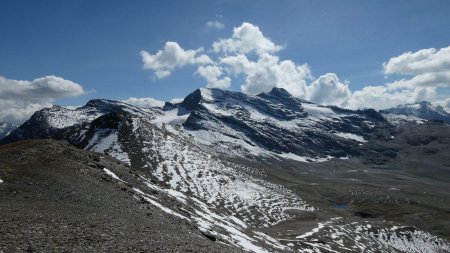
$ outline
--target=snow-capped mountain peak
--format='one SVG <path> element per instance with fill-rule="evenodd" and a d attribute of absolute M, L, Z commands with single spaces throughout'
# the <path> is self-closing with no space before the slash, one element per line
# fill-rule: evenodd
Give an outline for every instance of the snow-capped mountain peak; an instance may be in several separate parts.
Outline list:
<path fill-rule="evenodd" d="M 421 101 L 421 102 L 410 104 L 399 105 L 395 107 L 384 110 L 383 111 L 394 114 L 412 116 L 423 119 L 428 120 L 440 120 L 449 124 L 450 124 L 450 114 L 445 111 L 442 106 L 434 105 L 430 102 L 426 101 Z"/>
<path fill-rule="evenodd" d="M 239 156 L 258 155 L 289 157 L 295 157 L 302 161 L 307 160 L 320 160 L 358 154 L 358 144 L 363 143 L 375 132 L 379 132 L 379 136 L 391 136 L 386 133 L 381 133 L 380 128 L 374 128 L 375 125 L 383 125 L 387 124 L 382 116 L 373 110 L 356 111 L 346 110 L 335 107 L 322 106 L 303 100 L 294 97 L 282 88 L 274 88 L 269 92 L 253 95 L 249 95 L 238 92 L 216 89 L 200 88 L 190 94 L 179 104 L 166 104 L 161 116 L 155 117 L 153 123 L 158 124 L 164 123 L 182 130 L 177 133 L 194 136 L 197 141 L 209 145 L 217 151 L 225 153 L 232 153 Z"/>

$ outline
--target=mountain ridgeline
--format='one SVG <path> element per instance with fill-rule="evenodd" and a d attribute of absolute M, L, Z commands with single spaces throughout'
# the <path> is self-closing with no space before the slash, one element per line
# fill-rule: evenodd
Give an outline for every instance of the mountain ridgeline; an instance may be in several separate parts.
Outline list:
<path fill-rule="evenodd" d="M 229 152 L 230 147 L 238 147 L 242 152 L 236 151 L 240 156 L 257 155 L 283 155 L 290 154 L 311 159 L 324 159 L 328 157 L 344 157 L 362 155 L 358 144 L 366 142 L 373 138 L 390 139 L 393 129 L 383 116 L 372 109 L 352 111 L 335 107 L 325 107 L 293 97 L 283 89 L 275 88 L 270 92 L 251 97 L 242 93 L 212 89 L 198 89 L 184 99 L 180 104 L 168 105 L 161 109 L 157 108 L 143 109 L 112 100 L 91 100 L 86 105 L 75 110 L 71 110 L 56 106 L 42 110 L 34 114 L 31 118 L 4 140 L 4 143 L 22 139 L 47 138 L 65 138 L 71 132 L 75 132 L 79 129 L 98 128 L 100 123 L 102 128 L 117 129 L 119 120 L 125 121 L 135 116 L 144 117 L 156 125 L 161 124 L 182 128 L 184 133 L 188 133 L 200 140 L 215 147 L 220 143 L 218 151 Z M 71 136 L 71 143 L 83 146 L 84 142 L 80 142 Z"/>

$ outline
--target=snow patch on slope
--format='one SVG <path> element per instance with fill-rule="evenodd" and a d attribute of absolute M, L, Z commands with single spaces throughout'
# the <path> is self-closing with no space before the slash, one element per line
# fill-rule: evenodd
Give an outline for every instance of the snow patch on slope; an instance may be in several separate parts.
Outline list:
<path fill-rule="evenodd" d="M 396 226 L 388 227 L 379 227 L 378 224 L 362 224 L 354 221 L 350 221 L 340 217 L 336 217 L 324 222 L 320 223 L 313 229 L 305 233 L 292 237 L 292 234 L 280 235 L 279 240 L 287 243 L 293 247 L 301 248 L 300 252 L 365 252 L 369 253 L 384 252 L 408 252 L 417 253 L 448 252 L 450 249 L 450 244 L 444 240 L 423 231 L 410 227 L 400 227 Z"/>
<path fill-rule="evenodd" d="M 236 217 L 227 215 L 222 212 L 216 212 L 206 203 L 192 196 L 188 196 L 181 192 L 176 190 L 162 188 L 152 183 L 146 177 L 140 177 L 149 189 L 158 191 L 162 193 L 167 193 L 182 204 L 187 205 L 185 204 L 190 203 L 188 210 L 183 208 L 184 212 L 189 213 L 189 218 L 176 212 L 171 209 L 164 206 L 161 203 L 157 202 L 157 198 L 151 195 L 147 194 L 140 190 L 135 188 L 133 190 L 141 195 L 145 201 L 159 208 L 167 213 L 171 214 L 180 218 L 190 220 L 196 223 L 200 231 L 206 234 L 212 235 L 248 251 L 255 252 L 271 252 L 258 245 L 265 244 L 271 247 L 279 249 L 286 249 L 286 246 L 282 245 L 275 239 L 258 231 L 248 231 L 249 226 Z"/>
<path fill-rule="evenodd" d="M 123 151 L 119 142 L 118 141 L 118 135 L 117 130 L 113 129 L 98 129 L 90 140 L 88 144 L 85 148 L 87 150 L 107 154 L 116 159 L 126 163 L 130 165 L 130 160 L 127 153 Z"/>
<path fill-rule="evenodd" d="M 59 107 L 54 107 L 49 110 L 51 117 L 47 117 L 47 121 L 50 127 L 60 129 L 68 127 L 86 122 L 89 122 L 103 115 L 104 114 L 92 109 L 77 109 L 73 110 Z"/>
<path fill-rule="evenodd" d="M 290 216 L 282 211 L 286 208 L 295 208 L 306 211 L 314 210 L 287 188 L 269 183 L 246 173 L 262 173 L 243 165 L 224 162 L 218 157 L 213 157 L 200 147 L 179 136 L 170 134 L 162 134 L 149 126 L 146 120 L 139 118 L 134 118 L 133 125 L 136 130 L 135 135 L 144 140 L 142 151 L 147 160 L 147 167 L 157 167 L 152 172 L 160 181 L 169 183 L 172 189 L 183 192 L 189 192 L 207 202 L 213 207 L 227 210 L 232 215 L 238 217 L 247 224 L 266 227 L 287 219 Z"/>
<path fill-rule="evenodd" d="M 334 134 L 336 135 L 343 138 L 353 140 L 359 142 L 363 142 L 363 143 L 367 142 L 363 137 L 352 133 L 348 133 L 339 132 L 335 133 Z"/>
<path fill-rule="evenodd" d="M 426 120 L 410 115 L 402 115 L 398 114 L 382 113 L 383 117 L 390 123 L 395 126 L 400 126 L 407 123 L 423 124 Z"/>
<path fill-rule="evenodd" d="M 324 158 L 316 158 L 299 156 L 295 154 L 291 153 L 285 153 L 279 154 L 273 153 L 276 155 L 280 157 L 297 161 L 302 162 L 324 162 L 334 158 L 332 156 L 328 156 Z"/>
<path fill-rule="evenodd" d="M 164 124 L 166 124 L 174 126 L 179 126 L 186 121 L 186 120 L 189 116 L 189 112 L 188 114 L 185 110 L 178 108 L 177 108 L 170 110 L 166 111 L 162 111 L 160 115 L 159 115 L 153 119 L 152 118 L 152 123 L 157 124 L 155 125 L 161 126 Z"/>
<path fill-rule="evenodd" d="M 119 181 L 124 182 L 126 182 L 121 179 L 114 173 L 106 168 L 103 169 L 106 174 Z"/>
<path fill-rule="evenodd" d="M 133 188 L 134 191 L 141 195 L 142 199 L 146 202 L 151 204 L 163 211 L 167 213 L 175 216 L 182 219 L 189 220 L 191 220 L 190 219 L 176 212 L 171 209 L 164 206 L 160 203 L 153 199 L 151 198 L 155 198 L 153 196 L 146 194 L 140 190 L 136 188 Z"/>

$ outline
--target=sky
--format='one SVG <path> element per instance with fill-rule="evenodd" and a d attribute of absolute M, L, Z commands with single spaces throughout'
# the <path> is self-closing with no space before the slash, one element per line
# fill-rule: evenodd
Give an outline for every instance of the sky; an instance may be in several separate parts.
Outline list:
<path fill-rule="evenodd" d="M 69 106 L 83 105 L 91 98 L 105 98 L 126 101 L 143 106 L 159 102 L 148 98 L 165 101 L 183 97 L 199 87 L 221 88 L 252 94 L 269 91 L 273 87 L 286 88 L 292 95 L 322 104 L 335 105 L 352 109 L 371 107 L 378 109 L 425 100 L 450 108 L 450 4 L 448 0 L 344 1 L 297 0 L 261 1 L 253 0 L 205 1 L 88 1 L 76 0 L 57 1 L 5 0 L 0 3 L 0 121 L 23 122 L 35 111 L 54 104 Z"/>

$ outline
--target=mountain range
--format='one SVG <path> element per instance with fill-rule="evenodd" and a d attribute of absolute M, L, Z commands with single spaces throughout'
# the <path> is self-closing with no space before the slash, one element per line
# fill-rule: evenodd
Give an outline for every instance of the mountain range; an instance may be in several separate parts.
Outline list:
<path fill-rule="evenodd" d="M 419 107 L 409 105 L 379 112 L 373 109 L 350 110 L 332 106 L 324 106 L 293 97 L 286 90 L 278 88 L 253 96 L 238 92 L 201 88 L 190 94 L 180 103 L 167 103 L 162 107 L 141 108 L 122 102 L 103 99 L 90 100 L 85 106 L 73 109 L 56 106 L 38 111 L 27 121 L 1 140 L 4 149 L 12 149 L 13 142 L 35 139 L 55 139 L 89 152 L 96 152 L 116 159 L 123 164 L 113 171 L 103 163 L 97 168 L 119 185 L 127 185 L 136 201 L 142 201 L 165 213 L 175 220 L 186 222 L 197 229 L 205 239 L 223 243 L 235 249 L 256 252 L 441 252 L 450 251 L 450 208 L 448 200 L 450 169 L 450 126 L 444 123 L 448 117 L 440 108 L 421 102 Z M 8 182 L 8 174 L 0 174 L 3 188 Z M 422 118 L 435 119 L 435 113 L 441 115 L 440 121 L 427 121 Z M 122 176 L 127 170 L 136 177 L 131 179 Z M 118 205 L 125 202 L 118 198 Z"/>

